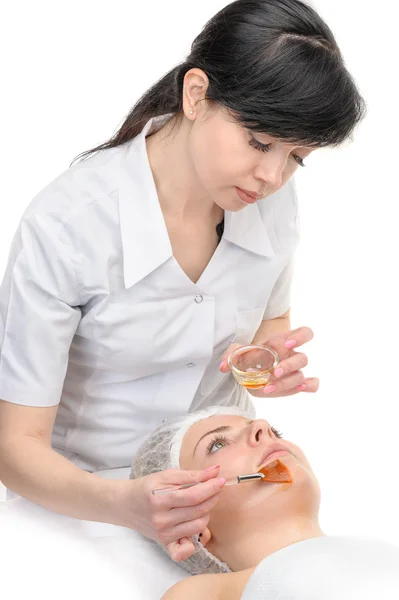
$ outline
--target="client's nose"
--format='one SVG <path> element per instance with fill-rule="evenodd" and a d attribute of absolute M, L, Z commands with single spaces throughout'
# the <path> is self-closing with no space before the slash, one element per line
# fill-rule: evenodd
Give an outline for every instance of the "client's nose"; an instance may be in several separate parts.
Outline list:
<path fill-rule="evenodd" d="M 250 426 L 249 437 L 249 445 L 256 446 L 261 443 L 266 441 L 265 437 L 272 439 L 273 435 L 271 428 L 267 421 L 263 420 L 254 420 Z"/>

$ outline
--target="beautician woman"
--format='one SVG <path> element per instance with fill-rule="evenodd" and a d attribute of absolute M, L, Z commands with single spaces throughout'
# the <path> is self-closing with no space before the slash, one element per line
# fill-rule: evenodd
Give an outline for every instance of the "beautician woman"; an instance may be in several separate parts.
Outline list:
<path fill-rule="evenodd" d="M 174 541 L 203 531 L 222 485 L 216 468 L 207 472 L 163 472 L 135 481 L 108 481 L 92 472 L 128 466 L 140 442 L 163 420 L 214 404 L 233 405 L 252 410 L 249 393 L 236 385 L 224 362 L 229 348 L 254 341 L 273 345 L 282 360 L 270 386 L 253 394 L 265 398 L 318 390 L 318 379 L 303 377 L 307 356 L 296 350 L 313 337 L 307 326 L 290 332 L 289 297 L 294 252 L 298 242 L 297 203 L 292 177 L 316 148 L 337 146 L 349 137 L 364 114 L 364 105 L 329 28 L 312 8 L 297 0 L 236 0 L 213 17 L 195 40 L 187 60 L 168 73 L 139 100 L 115 135 L 107 142 L 85 153 L 36 197 L 26 210 L 14 239 L 0 295 L 0 479 L 11 490 L 51 510 L 75 517 L 127 526 L 159 540 L 181 559 Z M 207 483 L 172 496 L 151 496 L 151 489 L 199 478 Z"/>

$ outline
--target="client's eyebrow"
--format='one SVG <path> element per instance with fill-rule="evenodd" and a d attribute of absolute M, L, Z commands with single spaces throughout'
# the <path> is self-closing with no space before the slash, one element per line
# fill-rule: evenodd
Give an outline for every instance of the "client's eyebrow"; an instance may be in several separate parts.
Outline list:
<path fill-rule="evenodd" d="M 226 426 L 221 426 L 209 431 L 202 436 L 198 441 L 195 447 L 193 453 L 193 457 L 200 442 L 206 437 L 212 434 L 231 430 L 232 428 L 233 427 L 229 426 L 224 425 Z"/>

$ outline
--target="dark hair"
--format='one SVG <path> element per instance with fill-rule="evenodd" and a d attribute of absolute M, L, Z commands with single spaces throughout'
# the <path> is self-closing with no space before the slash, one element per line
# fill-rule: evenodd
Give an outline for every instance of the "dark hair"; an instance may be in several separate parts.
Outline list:
<path fill-rule="evenodd" d="M 226 108 L 239 123 L 252 130 L 269 134 L 280 139 L 310 146 L 337 146 L 348 138 L 365 113 L 365 103 L 345 65 L 340 50 L 330 29 L 314 9 L 299 0 L 237 0 L 227 6 L 210 19 L 193 43 L 187 60 L 170 71 L 142 96 L 115 134 L 106 142 L 76 157 L 82 158 L 100 150 L 119 146 L 136 137 L 151 118 L 169 113 L 182 114 L 182 93 L 185 74 L 192 68 L 203 69 L 209 80 L 206 98 Z"/>

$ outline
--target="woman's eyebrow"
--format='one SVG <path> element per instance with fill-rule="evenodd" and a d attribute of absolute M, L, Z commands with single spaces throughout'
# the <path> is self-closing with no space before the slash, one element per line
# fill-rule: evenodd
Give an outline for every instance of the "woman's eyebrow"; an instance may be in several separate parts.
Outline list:
<path fill-rule="evenodd" d="M 224 425 L 226 426 L 221 426 L 207 432 L 199 439 L 195 447 L 193 453 L 193 457 L 194 455 L 196 450 L 199 444 L 206 436 L 216 433 L 228 431 L 232 429 L 232 428 L 233 427 L 229 426 Z"/>

